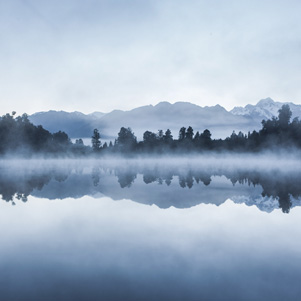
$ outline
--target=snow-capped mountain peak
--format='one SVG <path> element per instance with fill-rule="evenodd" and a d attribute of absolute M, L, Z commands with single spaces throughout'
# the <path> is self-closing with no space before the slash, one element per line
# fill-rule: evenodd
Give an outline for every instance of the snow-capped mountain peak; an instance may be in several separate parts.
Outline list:
<path fill-rule="evenodd" d="M 273 99 L 269 98 L 268 98 L 260 100 L 256 105 L 251 105 L 249 104 L 244 107 L 234 107 L 230 112 L 235 115 L 248 116 L 252 117 L 255 120 L 271 119 L 272 117 L 276 117 L 278 116 L 278 112 L 281 108 L 283 104 L 287 104 L 289 105 L 292 112 L 292 116 L 293 118 L 299 116 L 301 116 L 301 105 L 296 105 L 292 103 L 287 102 L 281 103 L 283 102 L 275 102 Z"/>

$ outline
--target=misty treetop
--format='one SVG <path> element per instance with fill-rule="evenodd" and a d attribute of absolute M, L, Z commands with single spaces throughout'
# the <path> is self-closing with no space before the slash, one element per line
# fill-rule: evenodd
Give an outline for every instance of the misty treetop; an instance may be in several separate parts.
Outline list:
<path fill-rule="evenodd" d="M 29 156 L 34 153 L 53 154 L 65 154 L 69 152 L 76 153 L 82 153 L 84 147 L 82 139 L 77 140 L 75 144 L 71 143 L 70 139 L 66 133 L 61 131 L 52 134 L 41 126 L 34 126 L 29 120 L 27 114 L 15 117 L 16 113 L 12 111 L 12 114 L 6 114 L 0 118 L 0 154 L 25 155 Z"/>
<path fill-rule="evenodd" d="M 92 138 L 92 147 L 94 152 L 98 152 L 101 148 L 100 134 L 98 130 L 99 129 L 94 129 Z"/>
<path fill-rule="evenodd" d="M 107 153 L 113 152 L 130 153 L 165 153 L 183 151 L 187 152 L 192 151 L 196 152 L 203 151 L 236 151 L 251 152 L 264 150 L 279 147 L 279 148 L 292 147 L 301 148 L 301 121 L 295 117 L 291 123 L 292 113 L 288 105 L 283 105 L 279 112 L 278 116 L 271 119 L 262 121 L 262 129 L 258 131 L 249 132 L 245 134 L 241 132 L 235 133 L 235 131 L 228 137 L 224 139 L 212 139 L 210 130 L 206 129 L 202 132 L 195 132 L 191 126 L 185 127 L 180 127 L 178 135 L 178 139 L 174 139 L 170 130 L 168 128 L 165 132 L 161 129 L 156 133 L 147 130 L 144 132 L 142 141 L 138 142 L 136 137 L 130 128 L 126 128 L 122 127 L 115 142 L 114 146 L 103 151 Z"/>
<path fill-rule="evenodd" d="M 36 126 L 31 123 L 25 113 L 21 116 L 15 117 L 15 113 L 3 115 L 0 119 L 0 154 L 11 154 L 30 155 L 36 153 L 42 153 L 58 155 L 65 155 L 86 156 L 92 154 L 125 154 L 154 153 L 158 154 L 163 153 L 215 151 L 229 151 L 252 152 L 269 149 L 277 147 L 281 148 L 290 147 L 301 148 L 301 121 L 297 118 L 291 119 L 292 113 L 288 105 L 283 105 L 279 112 L 278 116 L 268 120 L 262 120 L 262 130 L 245 133 L 239 132 L 238 134 L 234 132 L 228 137 L 224 139 L 213 139 L 210 130 L 196 131 L 190 126 L 180 128 L 176 140 L 169 129 L 164 131 L 160 129 L 155 133 L 148 130 L 144 132 L 142 141 L 138 141 L 137 138 L 131 128 L 122 127 L 119 132 L 114 142 L 105 142 L 102 146 L 101 135 L 98 129 L 94 129 L 91 138 L 92 147 L 84 145 L 83 140 L 78 138 L 73 144 L 65 132 L 60 131 L 52 134 L 41 126 Z"/>

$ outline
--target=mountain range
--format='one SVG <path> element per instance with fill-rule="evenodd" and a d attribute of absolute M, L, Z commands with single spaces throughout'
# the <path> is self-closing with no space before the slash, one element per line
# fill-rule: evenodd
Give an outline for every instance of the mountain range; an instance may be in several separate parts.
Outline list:
<path fill-rule="evenodd" d="M 156 105 L 142 106 L 129 111 L 115 110 L 109 113 L 96 112 L 89 114 L 84 114 L 80 112 L 71 112 L 57 111 L 39 112 L 29 116 L 30 121 L 36 125 L 41 125 L 51 132 L 64 131 L 72 138 L 80 138 L 91 137 L 93 129 L 97 128 L 100 132 L 103 139 L 115 139 L 121 127 L 131 127 L 139 141 L 143 137 L 143 133 L 147 130 L 156 132 L 160 129 L 165 130 L 170 129 L 174 137 L 177 138 L 179 129 L 183 126 L 185 127 L 192 126 L 194 132 L 198 131 L 202 132 L 206 129 L 210 130 L 213 138 L 224 138 L 230 135 L 233 131 L 246 133 L 250 131 L 261 129 L 261 121 L 278 115 L 278 111 L 284 103 L 273 101 L 270 97 L 259 101 L 256 105 L 247 105 L 244 107 L 236 107 L 229 111 L 219 105 L 202 107 L 188 102 L 177 102 L 173 104 L 166 102 L 161 102 Z M 292 111 L 293 118 L 301 116 L 301 105 L 297 105 L 292 103 L 288 103 Z"/>
<path fill-rule="evenodd" d="M 292 112 L 292 118 L 299 117 L 301 116 L 301 105 L 297 105 L 291 102 L 276 102 L 270 98 L 260 100 L 256 105 L 251 105 L 249 104 L 244 107 L 234 107 L 230 112 L 235 115 L 246 116 L 250 116 L 253 120 L 261 122 L 264 119 L 270 119 L 273 117 L 278 115 L 278 111 L 282 106 L 284 104 L 288 104 Z"/>

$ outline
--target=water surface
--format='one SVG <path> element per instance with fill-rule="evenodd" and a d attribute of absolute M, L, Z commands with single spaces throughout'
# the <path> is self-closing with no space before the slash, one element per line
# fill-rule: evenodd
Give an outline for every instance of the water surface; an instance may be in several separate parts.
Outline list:
<path fill-rule="evenodd" d="M 300 183 L 301 175 L 298 165 L 289 162 L 273 166 L 242 167 L 240 163 L 234 164 L 218 162 L 214 164 L 173 162 L 95 161 L 23 161 L 1 162 L 0 191 L 2 198 L 0 213 L 0 270 L 0 285 L 1 297 L 5 300 L 270 300 L 297 300 L 301 292 L 298 281 L 301 274 L 300 235 L 301 230 Z"/>

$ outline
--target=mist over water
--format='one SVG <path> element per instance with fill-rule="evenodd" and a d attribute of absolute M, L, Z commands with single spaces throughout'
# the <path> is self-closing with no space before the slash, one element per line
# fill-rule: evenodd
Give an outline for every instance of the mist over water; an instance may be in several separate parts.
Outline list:
<path fill-rule="evenodd" d="M 187 208 L 203 203 L 209 203 L 219 205 L 230 199 L 235 202 L 242 202 L 259 207 L 262 210 L 271 211 L 277 208 L 282 208 L 283 212 L 288 213 L 291 207 L 299 205 L 301 172 L 296 155 L 291 155 L 287 157 L 269 153 L 256 156 L 241 154 L 234 155 L 225 153 L 184 157 L 146 157 L 136 158 L 110 157 L 97 160 L 93 159 L 88 160 L 54 159 L 45 160 L 37 159 L 28 160 L 18 159 L 0 161 L 0 192 L 3 200 L 15 204 L 17 199 L 26 201 L 28 196 L 32 195 L 50 199 L 62 199 L 70 197 L 76 198 L 86 196 L 107 196 L 115 200 L 120 200 L 127 198 L 139 203 L 154 204 L 161 208 L 167 208 L 172 206 L 178 208 Z"/>
<path fill-rule="evenodd" d="M 301 294 L 298 281 L 301 274 L 300 256 L 301 200 L 301 169 L 297 154 L 263 153 L 256 155 L 222 153 L 215 154 L 129 158 L 119 157 L 108 157 L 87 160 L 71 159 L 27 160 L 14 158 L 0 161 L 0 195 L 3 200 L 0 204 L 0 238 L 2 245 L 0 252 L 0 279 L 1 297 L 7 300 L 113 300 L 295 300 Z"/>

